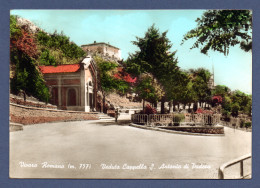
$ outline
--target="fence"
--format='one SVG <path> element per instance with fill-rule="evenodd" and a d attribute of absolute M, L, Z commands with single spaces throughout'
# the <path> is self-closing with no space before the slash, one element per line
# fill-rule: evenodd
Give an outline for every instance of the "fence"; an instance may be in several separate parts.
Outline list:
<path fill-rule="evenodd" d="M 219 171 L 219 179 L 223 179 L 225 178 L 224 174 L 224 170 L 227 168 L 239 163 L 240 163 L 240 177 L 238 178 L 243 179 L 251 176 L 251 173 L 245 175 L 244 172 L 244 161 L 251 158 L 252 157 L 251 154 L 246 154 L 248 155 L 243 156 L 232 161 L 226 163 L 220 166 Z"/>
<path fill-rule="evenodd" d="M 147 124 L 148 122 L 148 115 L 144 114 L 132 114 L 131 117 L 131 121 L 134 123 L 143 124 Z"/>
<path fill-rule="evenodd" d="M 152 114 L 148 115 L 144 114 L 132 114 L 131 117 L 131 121 L 134 123 L 142 124 L 151 125 L 153 126 L 158 124 L 160 125 L 164 125 L 175 124 L 175 125 L 180 123 L 185 124 L 194 124 L 210 125 L 214 125 L 220 122 L 220 114 L 172 114 Z"/>

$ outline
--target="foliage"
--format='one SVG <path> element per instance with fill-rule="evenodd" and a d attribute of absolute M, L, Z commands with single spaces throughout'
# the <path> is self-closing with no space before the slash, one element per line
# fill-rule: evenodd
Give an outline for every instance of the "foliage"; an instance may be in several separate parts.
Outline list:
<path fill-rule="evenodd" d="M 151 74 L 141 74 L 139 78 L 135 88 L 134 91 L 139 97 L 143 99 L 152 103 L 156 102 L 157 101 L 161 98 L 163 94 L 163 90 L 160 87 L 157 81 L 153 78 Z"/>
<path fill-rule="evenodd" d="M 61 57 L 67 57 L 66 58 L 67 62 L 76 59 L 83 57 L 85 54 L 85 52 L 79 47 L 74 43 L 69 40 L 69 37 L 65 36 L 62 32 L 60 34 L 55 31 L 53 34 L 49 34 L 45 32 L 41 31 L 40 30 L 37 34 L 37 40 L 40 45 L 44 46 L 50 50 L 55 51 L 60 53 L 60 56 L 62 56 L 58 58 L 57 58 L 52 54 L 55 57 L 56 61 L 62 61 L 62 58 Z M 64 62 L 59 62 L 60 64 L 64 64 Z"/>
<path fill-rule="evenodd" d="M 17 40 L 21 34 L 21 28 L 18 27 L 17 22 L 17 17 L 13 15 L 11 15 L 10 18 L 10 37 L 11 41 L 13 40 Z"/>
<path fill-rule="evenodd" d="M 181 121 L 183 121 L 185 118 L 184 114 L 174 114 L 174 126 L 179 126 Z"/>
<path fill-rule="evenodd" d="M 218 51 L 224 54 L 224 55 L 228 55 L 230 46 L 240 45 L 241 49 L 247 52 L 252 49 L 252 12 L 249 10 L 207 10 L 201 17 L 196 20 L 197 24 L 196 28 L 190 31 L 185 35 L 182 43 L 187 40 L 193 38 L 197 39 L 192 48 L 199 48 L 201 45 L 201 53 L 206 54 L 208 53 L 208 50 Z"/>
<path fill-rule="evenodd" d="M 236 102 L 232 104 L 231 107 L 231 112 L 232 116 L 237 117 L 238 116 L 238 112 L 240 109 L 240 107 L 238 103 Z"/>
<path fill-rule="evenodd" d="M 127 91 L 129 87 L 128 83 L 123 80 L 115 78 L 114 76 L 117 70 L 118 69 L 116 69 L 118 65 L 114 62 L 110 61 L 107 61 L 98 56 L 95 56 L 94 59 L 97 65 L 98 69 L 98 84 L 104 96 L 114 91 L 116 91 L 120 94 L 125 94 Z"/>
<path fill-rule="evenodd" d="M 219 85 L 215 86 L 216 87 L 212 90 L 212 94 L 213 96 L 218 95 L 223 97 L 229 94 L 231 91 L 227 86 L 223 85 Z"/>
<path fill-rule="evenodd" d="M 10 86 L 11 84 L 11 92 L 15 94 L 17 94 L 22 91 L 26 91 L 26 94 L 34 96 L 40 100 L 47 102 L 48 102 L 50 96 L 49 95 L 49 91 L 45 84 L 42 76 L 37 69 L 34 62 L 28 55 L 21 52 L 19 53 L 15 63 L 16 65 L 15 74 L 11 81 Z"/>
<path fill-rule="evenodd" d="M 30 30 L 25 27 L 21 28 L 17 23 L 17 17 L 10 15 L 10 54 L 11 68 L 10 72 L 11 84 L 11 92 L 16 94 L 22 91 L 29 95 L 32 95 L 37 98 L 44 101 L 48 101 L 49 97 L 49 92 L 44 82 L 43 77 L 38 69 L 37 64 L 44 65 L 52 65 L 72 63 L 77 63 L 85 54 L 83 50 L 74 43 L 69 41 L 69 37 L 65 36 L 63 33 L 59 34 L 56 31 L 52 34 L 48 34 L 43 31 L 39 31 L 38 33 L 31 33 Z"/>
<path fill-rule="evenodd" d="M 16 17 L 12 16 L 10 18 L 10 59 L 12 67 L 11 71 L 15 70 L 12 76 L 11 75 L 10 87 L 12 93 L 17 94 L 22 91 L 29 95 L 32 95 L 37 98 L 43 101 L 48 102 L 49 98 L 49 93 L 48 89 L 45 84 L 42 76 L 37 68 L 35 64 L 35 60 L 38 56 L 37 49 L 37 45 L 34 36 L 30 33 L 19 27 L 16 22 Z"/>
<path fill-rule="evenodd" d="M 151 74 L 152 79 L 146 77 L 138 82 L 138 88 L 142 99 L 152 101 L 156 103 L 159 99 L 163 105 L 167 94 L 165 93 L 166 89 L 169 85 L 168 83 L 174 80 L 172 75 L 174 74 L 177 68 L 177 59 L 173 56 L 175 56 L 176 52 L 170 52 L 172 45 L 169 40 L 166 36 L 167 32 L 160 33 L 158 29 L 157 30 L 153 24 L 145 34 L 144 38 L 136 37 L 136 41 L 132 42 L 140 49 L 133 54 L 130 54 L 126 62 L 126 68 L 127 72 L 135 76 L 139 76 L 143 74 Z M 156 90 L 153 86 L 152 81 L 156 80 L 157 84 L 158 90 L 163 90 L 164 95 L 160 96 L 156 94 Z M 147 92 L 142 90 L 142 88 L 148 88 Z"/>
<path fill-rule="evenodd" d="M 211 75 L 209 71 L 205 69 L 201 68 L 200 68 L 196 70 L 190 70 L 192 79 L 193 86 L 194 92 L 195 92 L 199 102 L 209 102 L 211 99 L 211 91 L 209 87 L 208 88 L 208 83 Z"/>
<path fill-rule="evenodd" d="M 248 128 L 252 127 L 252 122 L 246 122 L 245 125 L 246 128 Z"/>
<path fill-rule="evenodd" d="M 149 115 L 150 114 L 156 114 L 157 113 L 156 109 L 151 107 L 151 105 L 147 104 L 144 110 L 144 113 Z"/>
<path fill-rule="evenodd" d="M 166 36 L 167 32 L 160 33 L 158 29 L 156 29 L 154 25 L 147 29 L 149 30 L 145 34 L 144 38 L 136 37 L 137 41 L 133 41 L 133 44 L 137 46 L 140 49 L 134 54 L 130 54 L 130 55 L 127 61 L 127 66 L 128 72 L 133 74 L 137 76 L 144 72 L 150 73 L 159 80 L 166 76 L 166 72 L 168 74 L 167 70 L 172 70 L 176 68 L 177 61 L 174 57 L 176 52 L 170 53 L 170 49 L 172 45 L 169 40 Z"/>
<path fill-rule="evenodd" d="M 10 51 L 13 52 L 17 51 L 21 51 L 26 54 L 30 57 L 32 58 L 36 58 L 37 56 L 37 47 L 36 42 L 34 36 L 23 29 L 20 28 L 17 24 L 17 17 L 16 17 L 12 15 L 10 17 Z M 12 60 L 11 63 L 13 63 Z"/>
<path fill-rule="evenodd" d="M 55 65 L 57 64 L 55 59 L 54 56 L 51 55 L 49 50 L 47 49 L 45 49 L 41 54 L 39 58 L 40 64 L 43 65 Z"/>

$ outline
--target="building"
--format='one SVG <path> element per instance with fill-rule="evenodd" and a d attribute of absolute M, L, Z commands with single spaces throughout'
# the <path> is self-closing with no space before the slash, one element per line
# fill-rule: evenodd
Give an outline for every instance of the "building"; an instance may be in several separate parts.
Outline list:
<path fill-rule="evenodd" d="M 73 64 L 53 66 L 39 66 L 40 70 L 42 73 L 46 82 L 46 84 L 49 88 L 51 94 L 51 98 L 50 102 L 55 105 L 60 109 L 78 111 L 86 111 L 84 112 L 96 111 L 97 107 L 97 70 L 94 62 L 91 56 L 87 56 L 83 61 L 77 64 Z"/>
<path fill-rule="evenodd" d="M 97 44 L 95 40 L 94 43 L 85 45 L 82 45 L 81 47 L 88 55 L 92 55 L 93 53 L 97 53 L 101 55 L 103 58 L 107 57 L 112 60 L 119 61 L 121 60 L 121 51 L 120 49 L 109 44 L 102 42 Z"/>

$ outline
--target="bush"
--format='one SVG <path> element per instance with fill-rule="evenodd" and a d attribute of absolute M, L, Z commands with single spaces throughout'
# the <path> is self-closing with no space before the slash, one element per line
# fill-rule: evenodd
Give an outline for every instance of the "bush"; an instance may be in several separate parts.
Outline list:
<path fill-rule="evenodd" d="M 240 109 L 240 107 L 238 103 L 233 103 L 235 104 L 232 104 L 231 108 L 231 112 L 232 116 L 237 117 L 238 116 L 238 112 Z"/>
<path fill-rule="evenodd" d="M 185 119 L 185 118 L 184 114 L 175 114 L 173 119 L 174 125 L 175 126 L 179 126 L 181 121 Z"/>
<path fill-rule="evenodd" d="M 240 128 L 246 127 L 245 126 L 245 120 L 241 119 L 240 122 Z"/>
<path fill-rule="evenodd" d="M 37 37 L 38 43 L 52 49 L 60 49 L 64 55 L 65 56 L 72 59 L 76 59 L 85 56 L 85 52 L 78 46 L 74 43 L 69 40 L 69 37 L 66 36 L 62 33 L 60 34 L 55 31 L 53 34 L 48 34 L 44 32 L 40 31 L 39 33 L 38 31 Z"/>
<path fill-rule="evenodd" d="M 152 108 L 148 103 L 145 108 L 145 114 L 149 114 L 147 115 L 152 114 L 156 114 L 157 112 L 155 108 Z"/>
<path fill-rule="evenodd" d="M 248 128 L 252 127 L 252 123 L 250 122 L 246 122 L 245 125 L 246 128 Z"/>

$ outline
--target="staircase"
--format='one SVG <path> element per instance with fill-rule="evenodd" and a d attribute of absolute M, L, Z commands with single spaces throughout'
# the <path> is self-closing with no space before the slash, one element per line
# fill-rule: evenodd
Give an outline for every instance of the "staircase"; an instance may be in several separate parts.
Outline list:
<path fill-rule="evenodd" d="M 102 113 L 98 113 L 97 116 L 98 116 L 100 120 L 113 120 L 116 119 L 112 117 L 107 115 L 107 114 Z"/>

